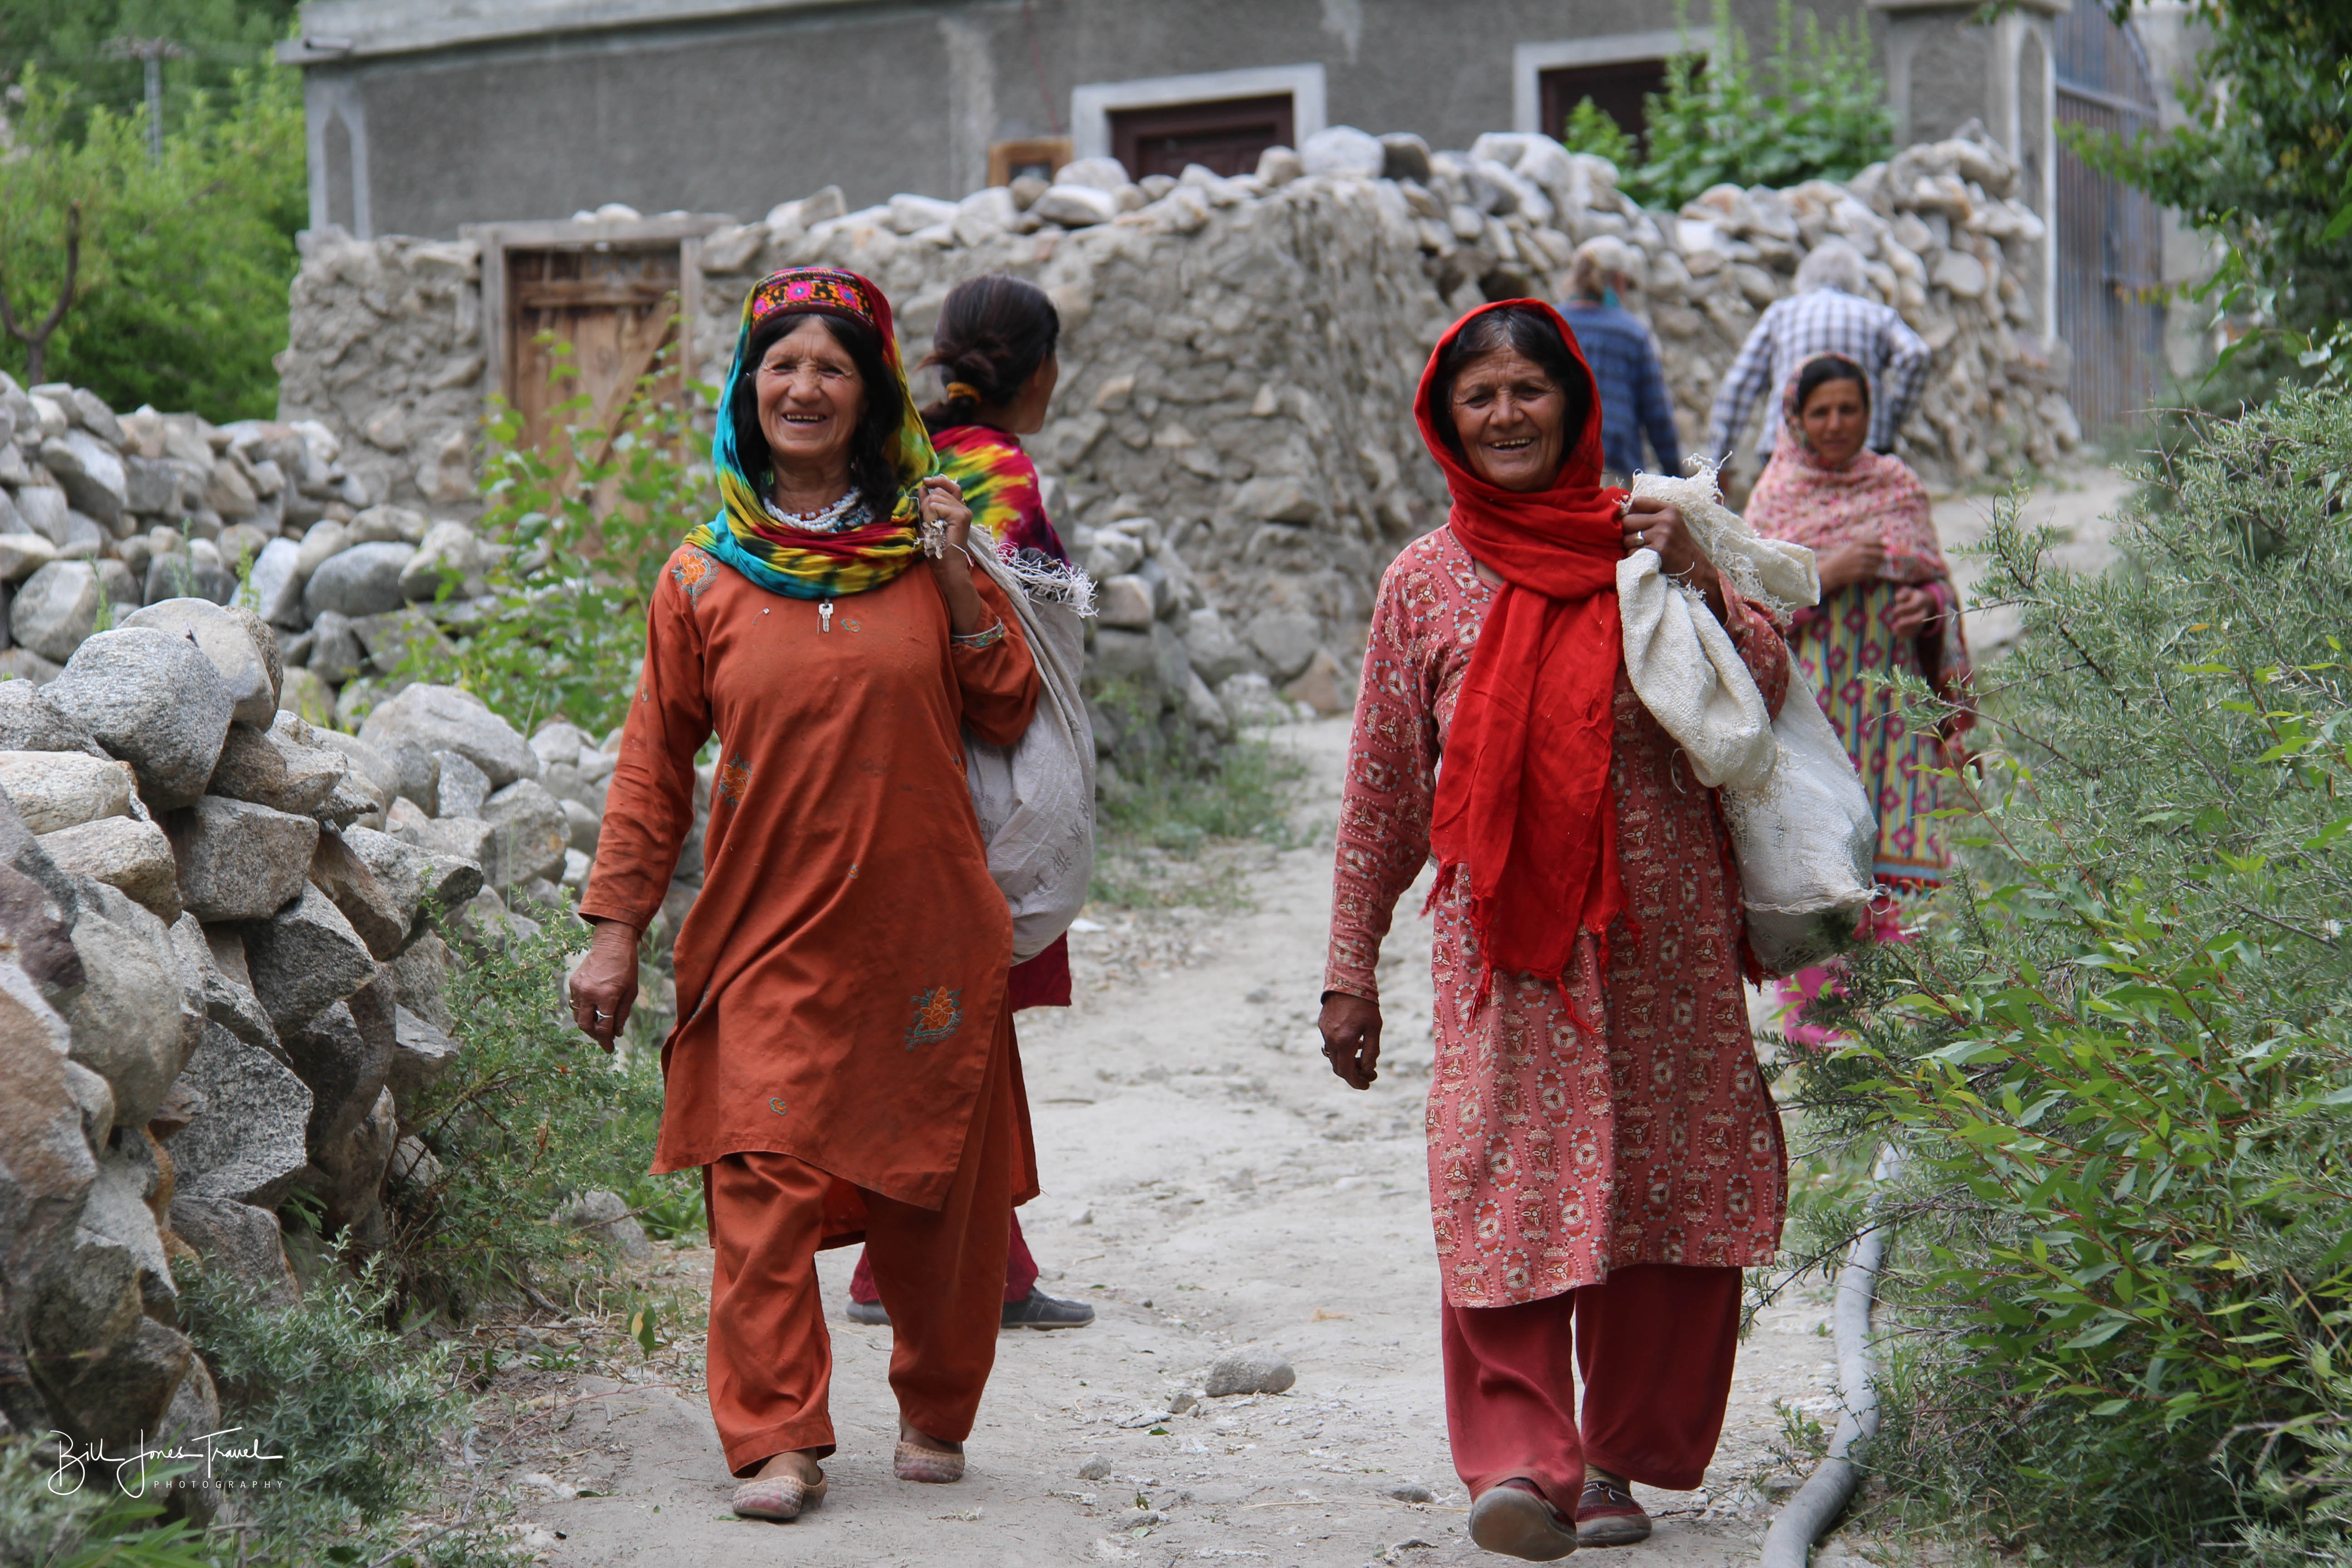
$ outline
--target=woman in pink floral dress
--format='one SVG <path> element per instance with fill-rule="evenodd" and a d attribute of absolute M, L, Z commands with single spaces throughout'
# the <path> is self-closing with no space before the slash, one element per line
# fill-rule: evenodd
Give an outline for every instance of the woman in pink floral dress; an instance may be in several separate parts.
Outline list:
<path fill-rule="evenodd" d="M 1600 411 L 1590 373 L 1549 306 L 1508 300 L 1467 316 L 1439 345 L 1420 389 L 1419 422 L 1454 497 L 1448 524 L 1405 549 L 1383 576 L 1370 628 L 1339 830 L 1333 924 L 1320 1027 L 1336 1073 L 1360 1089 L 1376 1078 L 1380 1027 L 1376 963 L 1396 902 L 1434 853 L 1436 1067 L 1426 1111 L 1450 1435 L 1479 1545 L 1533 1561 L 1646 1538 L 1650 1527 L 1628 1481 L 1683 1491 L 1698 1486 L 1720 1431 L 1737 1345 L 1741 1270 L 1775 1254 L 1786 1203 L 1780 1121 L 1755 1058 L 1742 984 L 1746 959 L 1738 880 L 1717 805 L 1626 681 L 1614 589 L 1615 562 L 1644 547 L 1706 597 L 1776 712 L 1787 687 L 1788 650 L 1774 626 L 1718 579 L 1670 507 L 1600 489 Z M 1580 1426 L 1574 1406 L 1571 1350 L 1586 1387 Z"/>

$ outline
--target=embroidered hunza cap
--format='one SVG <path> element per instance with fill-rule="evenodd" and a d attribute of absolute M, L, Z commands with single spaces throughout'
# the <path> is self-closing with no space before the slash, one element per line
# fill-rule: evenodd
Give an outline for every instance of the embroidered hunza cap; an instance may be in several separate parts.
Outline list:
<path fill-rule="evenodd" d="M 748 300 L 749 324 L 754 327 L 778 312 L 814 312 L 845 316 L 878 331 L 886 311 L 877 309 L 871 284 L 861 276 L 844 269 L 825 268 L 800 268 L 777 271 L 760 281 Z"/>

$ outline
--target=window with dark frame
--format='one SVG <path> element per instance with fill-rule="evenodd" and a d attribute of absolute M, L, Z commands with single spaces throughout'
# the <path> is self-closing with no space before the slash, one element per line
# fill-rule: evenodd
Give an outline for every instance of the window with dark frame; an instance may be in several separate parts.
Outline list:
<path fill-rule="evenodd" d="M 1646 145 L 1646 96 L 1664 92 L 1666 81 L 1666 60 L 1655 58 L 1547 68 L 1538 73 L 1542 131 L 1557 138 L 1561 135 L 1570 117 L 1580 100 L 1591 97 L 1596 108 L 1610 115 L 1623 133 Z"/>
<path fill-rule="evenodd" d="M 1109 117 L 1112 151 L 1135 180 L 1155 173 L 1176 177 L 1188 164 L 1200 163 L 1220 175 L 1228 177 L 1255 173 L 1260 154 L 1270 146 L 1294 144 L 1294 101 L 1288 92 L 1260 97 L 1213 100 L 1112 110 Z"/>

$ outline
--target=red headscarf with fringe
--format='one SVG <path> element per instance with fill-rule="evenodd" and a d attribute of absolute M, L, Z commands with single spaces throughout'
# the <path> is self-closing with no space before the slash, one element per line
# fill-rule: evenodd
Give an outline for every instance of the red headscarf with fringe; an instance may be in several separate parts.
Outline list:
<path fill-rule="evenodd" d="M 1570 328 L 1549 304 L 1523 299 L 1492 303 L 1457 321 L 1433 352 L 1415 401 L 1422 437 L 1444 473 L 1453 500 L 1448 523 L 1470 554 L 1506 579 L 1482 626 L 1456 703 L 1435 797 L 1430 843 L 1440 862 L 1440 880 L 1467 873 L 1471 917 L 1485 972 L 1528 973 L 1565 987 L 1581 930 L 1600 940 L 1625 906 L 1611 788 L 1614 694 L 1622 649 L 1615 572 L 1623 552 L 1620 512 L 1625 491 L 1598 486 L 1602 459 L 1601 400 Z M 1550 488 L 1531 493 L 1503 490 L 1479 479 L 1441 437 L 1429 405 L 1437 364 L 1454 338 L 1483 315 L 1504 310 L 1539 312 L 1553 323 L 1587 384 L 1584 427 L 1568 433 L 1566 458 Z"/>

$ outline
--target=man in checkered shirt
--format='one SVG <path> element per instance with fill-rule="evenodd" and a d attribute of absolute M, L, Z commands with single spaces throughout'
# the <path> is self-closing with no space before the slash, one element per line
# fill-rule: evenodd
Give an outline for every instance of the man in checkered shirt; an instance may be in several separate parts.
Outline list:
<path fill-rule="evenodd" d="M 1770 459 L 1780 430 L 1780 394 L 1808 361 L 1824 353 L 1841 355 L 1861 365 L 1870 379 L 1871 412 L 1868 445 L 1874 451 L 1887 453 L 1923 389 L 1931 351 L 1894 309 L 1862 297 L 1868 285 L 1860 254 L 1841 240 L 1816 247 L 1798 269 L 1795 294 L 1767 308 L 1724 379 L 1711 414 L 1708 448 L 1728 479 L 1735 442 L 1759 395 L 1765 399 L 1761 436 L 1757 450 L 1759 469 Z"/>

